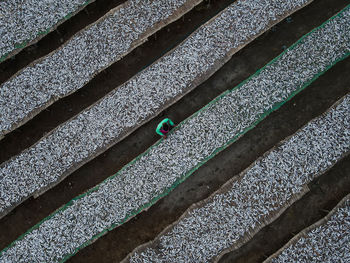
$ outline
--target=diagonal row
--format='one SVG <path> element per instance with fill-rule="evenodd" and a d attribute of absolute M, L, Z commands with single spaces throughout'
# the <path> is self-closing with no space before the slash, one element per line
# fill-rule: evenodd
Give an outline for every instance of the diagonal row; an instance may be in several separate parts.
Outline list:
<path fill-rule="evenodd" d="M 86 5 L 93 1 L 89 0 L 73 0 L 59 1 L 55 2 L 51 0 L 14 0 L 10 1 L 0 1 L 0 62 L 6 58 L 11 53 L 24 47 L 31 42 L 55 28 L 60 23 L 74 13 L 76 13 Z"/>
<path fill-rule="evenodd" d="M 71 93 L 82 87 L 87 83 L 99 72 L 124 56 L 133 49 L 144 42 L 148 36 L 185 13 L 201 1 L 199 0 L 165 0 L 146 1 L 130 0 L 111 11 L 99 20 L 74 36 L 63 46 L 25 68 L 1 86 L 0 95 L 0 135 L 10 131 L 36 114 L 54 101 Z"/>
<path fill-rule="evenodd" d="M 167 23 L 182 15 L 192 7 L 200 2 L 200 0 L 163 0 L 150 1 L 141 1 L 131 0 L 118 7 L 97 22 L 73 37 L 67 44 L 23 70 L 0 87 L 0 136 L 9 132 L 28 120 L 56 100 L 72 93 L 81 88 L 87 83 L 99 72 L 121 58 L 145 40 L 152 33 Z M 235 3 L 213 21 L 205 25 L 182 44 L 148 70 L 148 74 L 144 73 L 131 83 L 133 92 L 142 92 L 144 88 L 149 93 L 163 93 L 157 94 L 161 99 L 174 86 L 180 86 L 166 96 L 167 100 L 178 95 L 179 91 L 193 85 L 201 74 L 210 73 L 223 64 L 220 60 L 230 55 L 230 51 L 248 43 L 253 38 L 267 30 L 270 26 L 311 1 L 311 0 L 276 1 L 270 0 L 258 1 L 254 0 L 240 1 Z"/>
<path fill-rule="evenodd" d="M 290 1 L 286 4 L 277 5 L 274 0 L 259 1 L 249 0 L 237 2 L 225 10 L 216 18 L 202 27 L 172 52 L 106 96 L 93 106 L 60 126 L 33 146 L 0 166 L 0 215 L 5 213 L 13 207 L 32 195 L 43 192 L 57 183 L 79 167 L 121 139 L 196 86 L 201 78 L 208 77 L 208 72 L 213 72 L 221 61 L 226 59 L 227 54 L 245 44 L 251 39 L 267 29 L 270 25 L 299 7 L 304 1 Z M 304 64 L 295 74 L 299 74 L 302 82 L 306 79 L 310 80 L 320 71 L 324 70 L 327 66 L 343 56 L 348 49 L 347 42 L 349 38 L 348 30 L 336 19 L 328 25 L 328 29 L 321 29 L 326 32 L 319 39 L 315 33 L 308 38 L 312 49 L 306 46 L 301 52 L 300 64 L 307 56 L 316 58 L 314 72 L 308 70 L 310 64 Z M 260 11 L 255 12 L 256 19 L 252 19 L 251 9 Z M 334 38 L 339 34 L 339 41 Z M 285 74 L 293 72 L 292 68 Z M 333 49 L 332 53 L 327 51 Z"/>
<path fill-rule="evenodd" d="M 284 262 L 350 262 L 350 193 L 323 219 L 310 227 L 304 230 L 287 243 L 284 247 L 265 261 L 266 263 L 271 262 L 275 263 Z"/>
<path fill-rule="evenodd" d="M 137 249 L 126 261 L 135 262 L 207 262 L 215 260 L 228 250 L 238 248 L 268 223 L 272 221 L 297 199 L 308 191 L 307 184 L 331 167 L 350 151 L 350 95 L 347 95 L 340 104 L 335 106 L 326 114 L 312 121 L 291 137 L 258 160 L 242 173 L 238 179 L 232 179 L 214 195 L 190 208 L 180 219 L 162 233 L 152 242 Z"/>
<path fill-rule="evenodd" d="M 305 87 L 320 74 L 349 53 L 344 45 L 347 41 L 341 39 L 349 33 L 341 25 L 350 19 L 350 8 L 344 11 L 301 40 L 249 79 L 232 91 L 228 91 L 179 125 L 167 140 L 162 140 L 117 173 L 86 193 L 76 198 L 34 227 L 3 251 L 0 258 L 19 262 L 30 259 L 34 255 L 44 261 L 53 261 L 67 258 L 108 231 L 123 223 L 134 215 L 150 206 L 188 177 L 197 168 L 229 145 L 272 111 Z M 332 144 L 327 143 L 319 149 L 327 150 L 327 154 L 320 155 L 325 161 L 326 166 L 338 160 L 349 148 L 349 108 L 346 104 L 349 98 L 329 114 L 330 116 L 342 124 L 324 122 L 324 129 L 329 129 L 328 135 L 338 143 Z M 309 169 L 326 169 L 321 162 Z M 5 191 L 12 185 L 8 184 L 0 190 Z M 316 129 L 306 137 L 318 134 Z M 336 34 L 338 40 L 333 40 Z M 304 149 L 299 145 L 298 149 Z M 297 183 L 301 180 L 293 180 Z"/>

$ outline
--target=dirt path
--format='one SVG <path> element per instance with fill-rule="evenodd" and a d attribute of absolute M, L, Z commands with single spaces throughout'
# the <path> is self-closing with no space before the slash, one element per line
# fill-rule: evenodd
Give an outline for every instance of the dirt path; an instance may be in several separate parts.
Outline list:
<path fill-rule="evenodd" d="M 280 53 L 285 48 L 340 10 L 348 3 L 344 0 L 319 0 L 308 6 L 260 37 L 237 54 L 222 68 L 207 81 L 153 120 L 137 130 L 127 138 L 78 170 L 60 184 L 37 199 L 29 199 L 0 221 L 0 233 L 6 231 L 7 235 L 0 235 L 0 248 L 2 249 L 23 232 L 75 196 L 98 183 L 115 172 L 155 142 L 158 138 L 153 129 L 162 117 L 169 116 L 177 122 L 181 121 L 203 106 L 225 90 L 235 86 Z M 348 59 L 338 64 L 295 98 L 265 120 L 236 143 L 214 158 L 168 196 L 149 210 L 123 226 L 111 232 L 73 257 L 70 261 L 85 262 L 106 262 L 121 259 L 134 248 L 140 244 L 154 238 L 165 226 L 174 221 L 194 202 L 201 200 L 220 187 L 223 183 L 243 169 L 279 141 L 292 133 L 312 118 L 323 112 L 337 100 L 349 91 L 350 76 L 344 73 L 350 71 L 350 61 Z M 7 149 L 5 153 L 1 152 L 1 160 L 5 160 L 17 152 L 31 144 L 41 137 L 42 133 L 46 132 L 96 100 L 102 87 L 115 87 L 120 73 L 127 68 L 127 73 L 123 76 L 125 80 L 148 64 L 155 59 L 156 55 L 152 59 L 149 50 L 157 51 L 158 56 L 162 55 L 160 49 L 165 52 L 176 39 L 181 40 L 185 36 L 175 34 L 177 26 L 180 33 L 182 23 L 188 27 L 194 24 L 194 16 L 186 14 L 184 23 L 182 19 L 169 26 L 174 26 L 167 35 L 167 28 L 152 37 L 150 41 L 125 58 L 119 66 L 114 65 L 90 83 L 90 94 L 84 89 L 54 105 L 47 111 L 5 138 L 1 149 Z M 29 145 L 15 142 L 28 136 Z M 198 24 L 205 10 L 198 11 Z"/>

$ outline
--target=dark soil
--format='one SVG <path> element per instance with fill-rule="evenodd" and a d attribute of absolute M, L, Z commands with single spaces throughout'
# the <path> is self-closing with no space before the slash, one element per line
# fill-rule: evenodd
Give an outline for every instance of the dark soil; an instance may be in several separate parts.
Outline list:
<path fill-rule="evenodd" d="M 347 5 L 347 0 L 318 0 L 298 12 L 263 35 L 239 52 L 215 74 L 211 78 L 154 119 L 138 129 L 125 139 L 76 171 L 57 186 L 36 199 L 31 198 L 19 206 L 4 218 L 0 220 L 0 233 L 7 233 L 0 236 L 0 250 L 6 246 L 29 228 L 77 195 L 92 187 L 114 173 L 158 140 L 154 128 L 164 116 L 168 116 L 176 122 L 179 122 L 192 114 L 224 91 L 237 85 L 271 60 L 306 33 L 326 20 Z M 120 260 L 137 246 L 154 238 L 160 231 L 173 222 L 193 203 L 201 200 L 212 193 L 228 180 L 236 175 L 282 139 L 292 134 L 311 119 L 319 115 L 349 91 L 350 75 L 343 73 L 350 72 L 350 60 L 348 59 L 339 63 L 279 110 L 272 114 L 238 141 L 212 159 L 170 194 L 148 210 L 98 240 L 69 260 L 75 262 L 111 262 Z M 210 17 L 209 13 L 208 9 L 197 9 L 188 15 L 158 33 L 142 46 L 135 50 L 120 62 L 115 64 L 99 75 L 80 91 L 54 104 L 25 125 L 5 137 L 4 144 L 0 144 L 1 154 L 0 159 L 4 161 L 35 142 L 45 133 L 72 116 L 139 71 L 186 37 L 187 27 L 192 27 L 192 31 Z M 222 7 L 230 1 L 211 1 L 212 5 L 220 2 Z M 283 245 L 284 238 L 278 245 Z"/>
<path fill-rule="evenodd" d="M 112 65 L 97 75 L 86 85 L 74 93 L 56 102 L 17 129 L 6 135 L 0 142 L 0 149 L 7 149 L 4 151 L 0 151 L 0 164 L 11 157 L 18 154 L 35 143 L 47 133 L 56 127 L 74 116 L 95 102 L 139 72 L 151 64 L 181 42 L 197 28 L 234 1 L 230 0 L 217 0 L 215 1 L 210 1 L 210 5 L 205 1 L 181 18 L 162 29 L 150 37 L 148 41 L 134 50 L 122 59 Z"/>
<path fill-rule="evenodd" d="M 254 238 L 239 249 L 224 255 L 219 262 L 224 263 L 234 262 L 239 263 L 250 263 L 261 262 L 274 253 L 298 233 L 304 229 L 320 220 L 328 214 L 346 195 L 350 193 L 350 155 L 336 164 L 331 170 L 320 177 L 309 185 L 311 191 L 302 198 L 296 202 L 283 213 L 279 218 L 269 225 L 264 228 L 255 235 Z"/>
<path fill-rule="evenodd" d="M 127 0 L 96 0 L 95 2 L 91 3 L 72 17 L 57 27 L 57 29 L 51 32 L 35 43 L 25 48 L 15 55 L 0 63 L 0 84 L 4 82 L 17 72 L 35 60 L 48 54 L 59 47 L 76 33 L 97 20 L 105 14 L 111 9 L 125 2 Z"/>

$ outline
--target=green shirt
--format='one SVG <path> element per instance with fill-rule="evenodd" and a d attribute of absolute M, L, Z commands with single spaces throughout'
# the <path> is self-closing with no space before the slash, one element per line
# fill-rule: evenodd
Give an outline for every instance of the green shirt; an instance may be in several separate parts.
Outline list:
<path fill-rule="evenodd" d="M 167 123 L 171 125 L 169 126 L 174 126 L 174 123 L 168 118 L 167 118 L 163 120 L 158 124 L 156 131 L 159 135 L 164 136 L 164 134 L 160 131 L 162 128 L 163 124 L 169 122 Z"/>

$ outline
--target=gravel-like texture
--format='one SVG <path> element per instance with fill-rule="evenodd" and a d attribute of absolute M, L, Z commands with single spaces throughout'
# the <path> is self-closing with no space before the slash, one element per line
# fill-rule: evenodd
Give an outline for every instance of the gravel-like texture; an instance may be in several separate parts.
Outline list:
<path fill-rule="evenodd" d="M 295 200 L 297 196 L 305 193 L 306 184 L 325 171 L 350 150 L 350 94 L 341 103 L 325 115 L 312 121 L 282 144 L 266 154 L 240 175 L 238 180 L 232 179 L 223 189 L 198 205 L 191 208 L 182 216 L 180 220 L 160 234 L 155 241 L 143 246 L 133 254 L 127 261 L 134 262 L 211 262 L 221 255 L 226 249 L 237 247 L 248 238 L 259 230 L 267 223 L 272 220 Z"/>
<path fill-rule="evenodd" d="M 22 201 L 35 193 L 44 191 L 66 176 L 78 167 L 106 149 L 151 118 L 176 99 L 195 87 L 196 79 L 213 66 L 215 62 L 225 56 L 229 50 L 245 43 L 248 36 L 256 35 L 267 27 L 270 22 L 282 14 L 286 15 L 300 5 L 305 3 L 305 0 L 288 2 L 271 0 L 263 1 L 250 0 L 238 2 L 229 7 L 215 19 L 201 28 L 185 42 L 172 52 L 105 97 L 93 106 L 57 128 L 51 133 L 29 149 L 0 166 L 0 216 Z M 333 26 L 323 35 L 311 37 L 309 45 L 304 47 L 295 66 L 307 59 L 310 63 L 304 63 L 302 67 L 297 67 L 298 72 L 294 72 L 294 67 L 285 72 L 301 77 L 298 82 L 290 82 L 290 75 L 286 74 L 286 79 L 290 85 L 289 89 L 274 90 L 275 101 L 283 100 L 291 90 L 295 90 L 299 84 L 311 79 L 318 71 L 322 70 L 336 59 L 343 56 L 349 44 L 349 35 L 342 24 L 332 22 Z M 257 96 L 257 89 L 262 91 L 260 100 L 256 107 L 272 106 L 264 97 L 272 86 L 266 86 L 265 91 L 261 90 L 260 79 L 254 86 L 244 92 L 240 96 Z M 229 129 L 219 136 L 217 145 L 221 144 L 234 133 Z M 241 132 L 240 128 L 256 119 L 254 115 L 244 121 L 238 122 L 235 132 Z M 266 72 L 266 85 L 276 80 L 280 83 L 280 76 L 277 72 L 274 79 L 269 80 L 270 72 Z M 313 38 L 317 39 L 320 50 L 313 51 L 309 50 L 310 45 L 316 45 Z M 239 98 L 232 101 L 233 109 L 237 108 L 236 103 L 247 101 Z M 283 63 L 295 56 L 293 51 L 292 55 L 286 58 Z M 256 20 L 253 19 L 252 10 L 256 10 Z M 285 71 L 287 66 L 281 65 L 279 70 Z M 249 112 L 244 112 L 241 117 L 245 118 Z M 316 62 L 310 60 L 313 56 L 317 58 Z M 333 28 L 339 25 L 337 31 Z M 340 40 L 334 40 L 339 35 Z M 189 162 L 197 163 L 194 159 Z M 250 110 L 255 111 L 254 107 Z"/>
<path fill-rule="evenodd" d="M 344 36 L 339 32 L 345 30 L 341 25 L 344 18 L 329 21 L 325 27 L 319 29 L 276 60 L 238 88 L 225 94 L 191 117 L 180 124 L 169 136 L 167 140 L 162 140 L 117 173 L 87 193 L 77 198 L 38 225 L 4 251 L 0 257 L 0 261 L 16 262 L 36 260 L 47 262 L 71 253 L 78 247 L 92 239 L 98 237 L 107 229 L 112 229 L 150 205 L 191 174 L 192 169 L 207 161 L 217 151 L 221 150 L 243 133 L 278 104 L 285 100 L 312 78 L 318 71 L 314 68 L 323 69 L 344 53 L 344 48 L 338 47 L 336 43 L 344 44 L 341 40 Z M 329 129 L 327 136 L 337 142 L 333 144 L 327 139 L 321 149 L 327 151 L 325 155 L 317 156 L 317 163 L 312 162 L 317 155 L 308 156 L 308 145 L 299 144 L 298 148 L 304 158 L 309 158 L 309 164 L 303 168 L 307 171 L 324 166 L 320 160 L 324 157 L 327 166 L 332 164 L 349 146 L 349 109 L 344 102 L 343 108 L 339 107 L 329 115 L 341 123 L 338 126 L 325 121 L 323 130 L 314 129 L 308 136 Z M 1 200 L 5 204 L 12 204 L 5 198 L 16 198 L 32 184 L 37 184 L 35 176 L 25 178 L 5 175 L 2 181 L 1 193 L 6 191 Z M 63 164 L 48 163 L 47 171 L 58 171 Z M 82 120 L 78 119 L 73 122 L 78 137 L 85 130 L 77 124 Z M 91 113 L 91 118 L 98 122 L 105 117 L 102 110 L 99 116 Z M 44 177 L 38 182 L 42 185 L 56 178 Z M 22 169 L 32 169 L 38 160 L 34 160 Z M 93 139 L 97 141 L 99 137 L 91 135 L 80 138 L 87 140 Z M 55 139 L 54 147 L 58 148 L 65 143 Z M 3 171 L 16 168 L 15 163 L 10 166 L 2 167 Z M 13 187 L 12 181 L 20 187 Z M 68 130 L 60 129 L 61 134 Z M 341 39 L 334 40 L 335 35 Z M 48 162 L 53 161 L 46 157 Z M 94 112 L 92 108 L 89 112 Z M 9 191 L 10 186 L 13 190 Z"/>
<path fill-rule="evenodd" d="M 271 262 L 275 263 L 294 262 L 306 263 L 321 262 L 350 262 L 350 195 L 347 195 L 327 217 L 306 229 L 296 236 L 274 255 L 264 262 L 266 263 Z"/>
<path fill-rule="evenodd" d="M 60 22 L 65 19 L 66 16 L 77 11 L 86 4 L 92 1 L 82 0 L 67 0 L 63 1 L 41 0 L 5 0 L 0 2 L 0 58 L 4 57 L 16 49 L 25 46 L 26 42 L 30 42 L 57 25 Z"/>
<path fill-rule="evenodd" d="M 69 94 L 84 86 L 99 72 L 121 58 L 137 46 L 144 42 L 149 35 L 184 14 L 202 0 L 130 0 L 122 5 L 118 6 L 92 25 L 73 36 L 64 46 L 45 57 L 36 61 L 21 71 L 0 87 L 0 135 L 10 131 L 29 119 L 56 100 Z"/>

